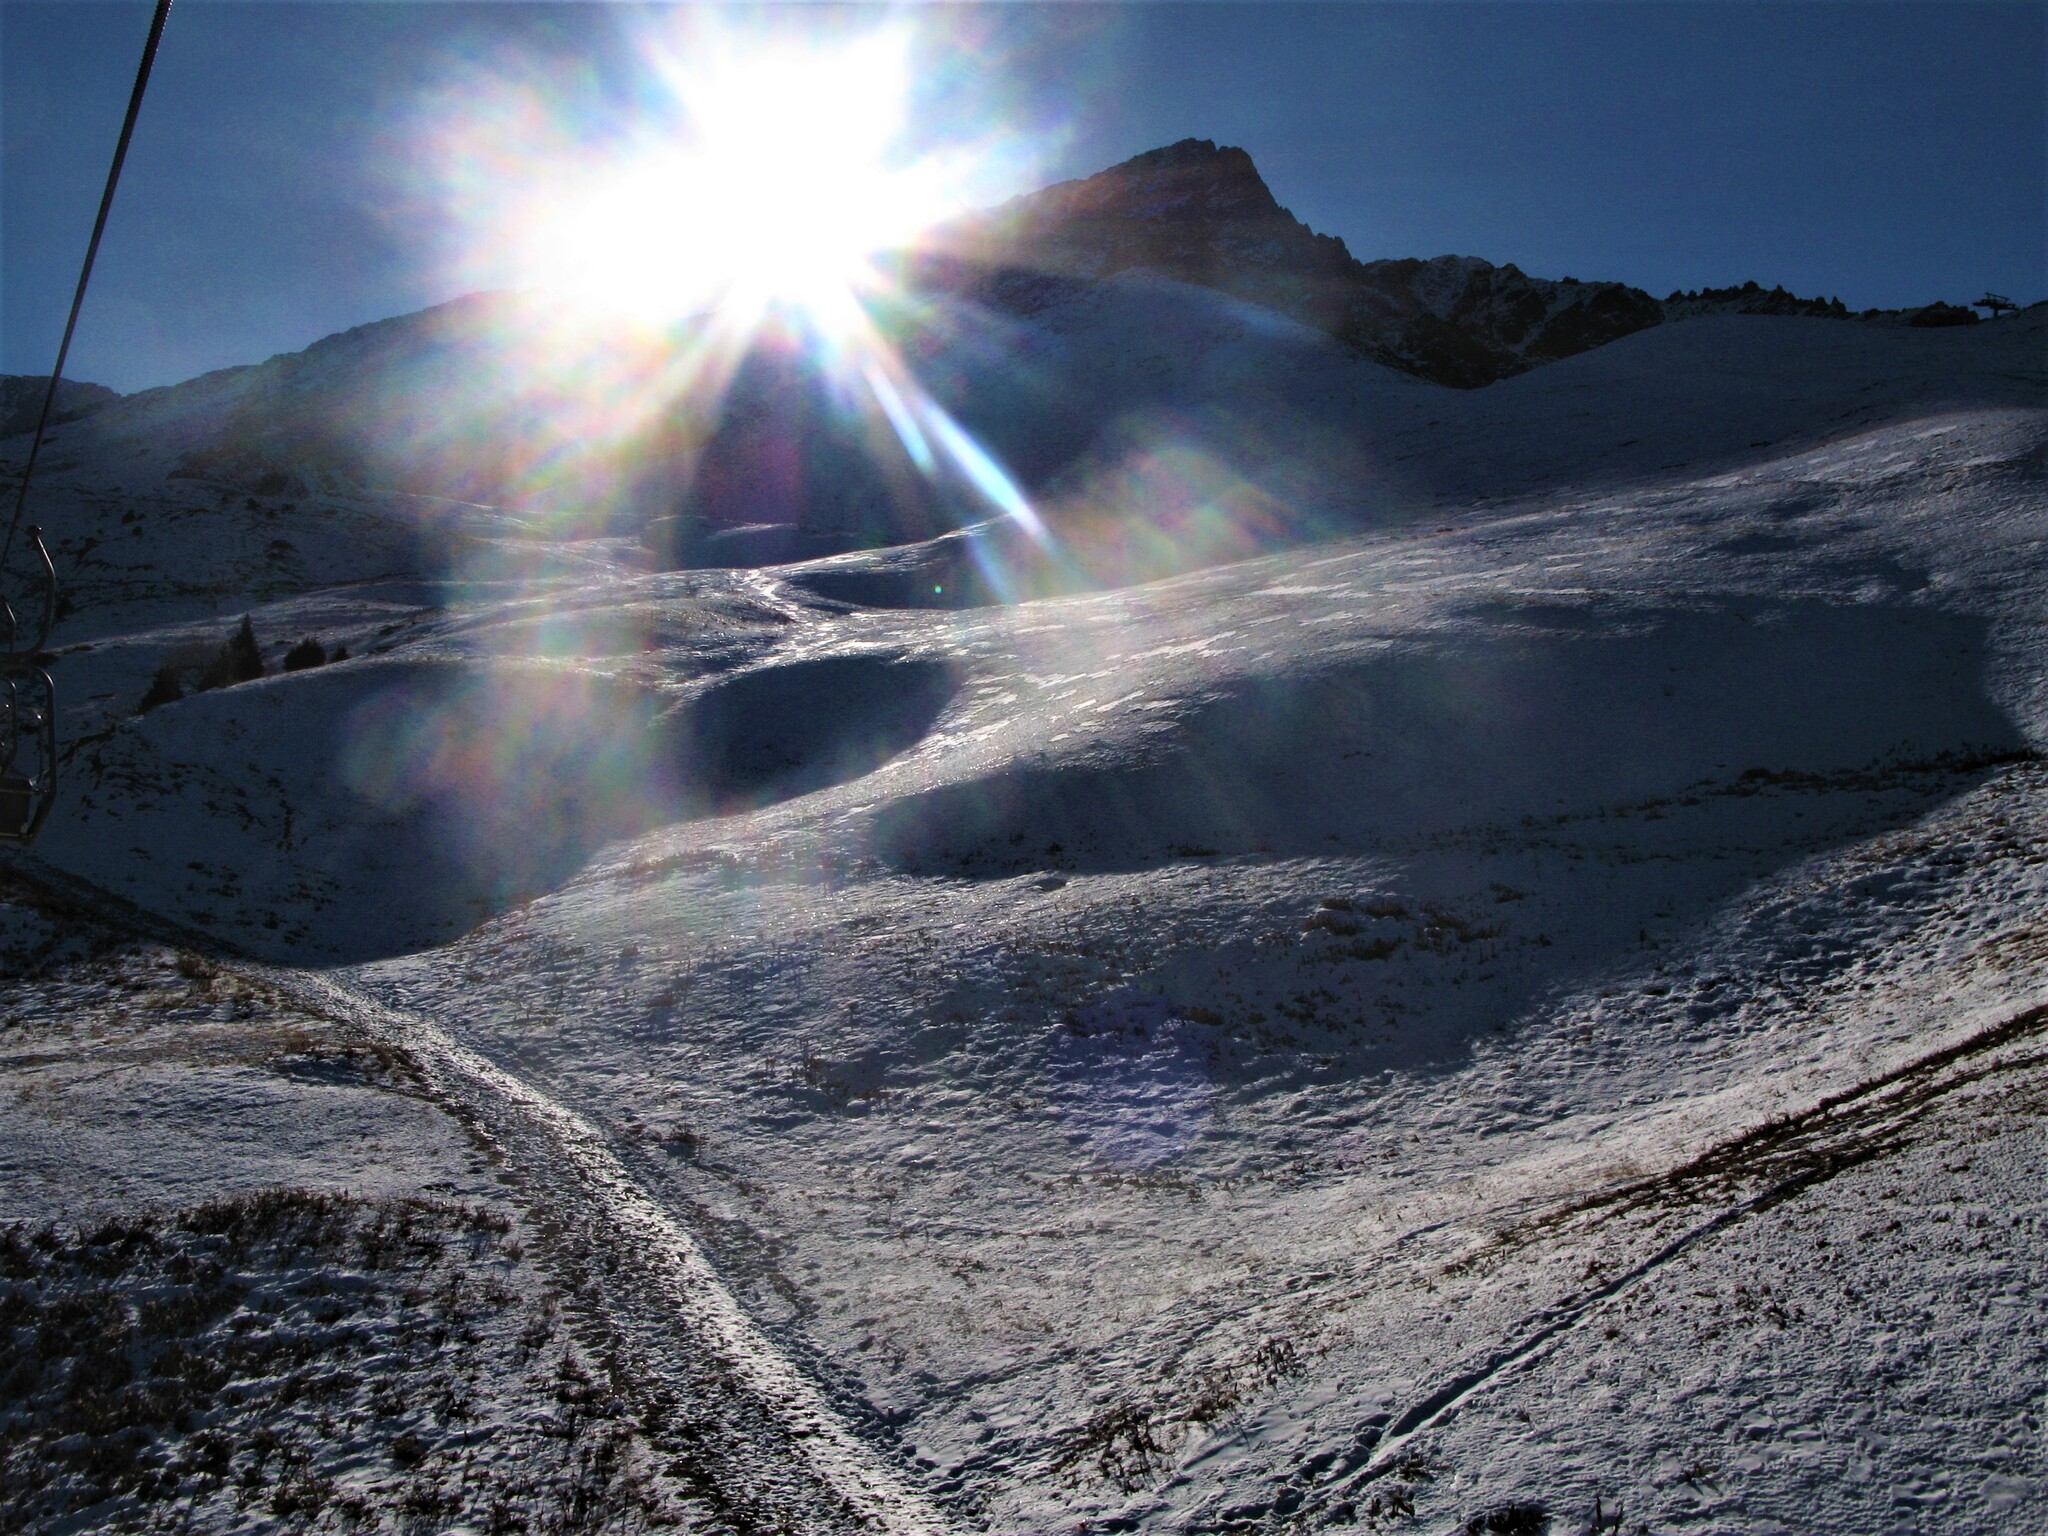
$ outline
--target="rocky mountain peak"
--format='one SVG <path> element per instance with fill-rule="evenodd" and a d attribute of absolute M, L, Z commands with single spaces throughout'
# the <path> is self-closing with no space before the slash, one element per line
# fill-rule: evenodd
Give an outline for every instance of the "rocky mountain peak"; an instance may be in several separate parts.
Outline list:
<path fill-rule="evenodd" d="M 938 231 L 921 263 L 921 276 L 938 287 L 975 289 L 1005 308 L 1030 312 L 1083 285 L 1135 269 L 1215 288 L 1295 313 L 1314 300 L 1300 288 L 1304 278 L 1335 276 L 1350 259 L 1341 242 L 1314 234 L 1276 201 L 1246 150 L 1189 139 L 1142 154 L 1085 179 L 1055 184 Z"/>
<path fill-rule="evenodd" d="M 941 231 L 918 266 L 920 280 L 1014 312 L 1032 313 L 1082 287 L 1135 270 L 1212 288 L 1287 314 L 1396 369 L 1458 387 L 1476 387 L 1661 322 L 1664 310 L 1650 295 L 1622 284 L 1543 280 L 1472 256 L 1359 263 L 1339 238 L 1316 233 L 1277 201 L 1245 149 L 1190 138 L 1143 154 L 1085 179 L 1056 184 Z"/>
<path fill-rule="evenodd" d="M 1295 222 L 1275 200 L 1246 150 L 1192 138 L 1141 154 L 1091 177 L 1056 185 L 1015 202 L 1037 220 L 1094 218 L 1141 219 L 1216 227 L 1262 221 Z"/>

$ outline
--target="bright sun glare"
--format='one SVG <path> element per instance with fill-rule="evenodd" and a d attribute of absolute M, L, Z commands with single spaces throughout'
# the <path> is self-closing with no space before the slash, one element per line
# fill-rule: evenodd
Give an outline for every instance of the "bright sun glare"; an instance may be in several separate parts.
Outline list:
<path fill-rule="evenodd" d="M 777 304 L 802 310 L 813 322 L 837 329 L 849 300 L 868 282 L 874 253 L 900 245 L 954 209 L 935 160 L 911 158 L 905 141 L 911 85 L 910 38 L 897 29 L 830 43 L 720 39 L 684 58 L 659 61 L 661 81 L 680 109 L 679 134 L 670 142 L 641 145 L 602 168 L 532 230 L 532 265 L 539 283 L 596 307 L 618 309 L 657 323 L 712 308 L 753 316 Z"/>
<path fill-rule="evenodd" d="M 835 390 L 835 405 L 870 433 L 878 454 L 897 457 L 924 480 L 967 490 L 954 504 L 1002 516 L 1043 540 L 1044 526 L 1004 466 L 924 388 L 899 341 L 928 298 L 890 285 L 900 270 L 877 258 L 913 248 L 922 233 L 994 194 L 1013 190 L 1033 149 L 1026 115 L 1009 114 L 973 37 L 900 18 L 857 33 L 826 25 L 743 27 L 709 11 L 689 8 L 631 21 L 620 71 L 541 58 L 452 88 L 439 98 L 435 130 L 425 135 L 444 193 L 442 214 L 461 230 L 458 279 L 466 286 L 515 286 L 539 298 L 548 321 L 520 337 L 525 368 L 563 380 L 587 423 L 582 440 L 624 442 L 655 418 L 712 423 L 738 367 L 764 329 L 798 340 Z M 973 115 L 979 134 L 960 121 L 933 121 L 948 100 Z M 975 90 L 947 95 L 971 66 Z M 534 474 L 545 477 L 553 460 L 538 449 Z"/>

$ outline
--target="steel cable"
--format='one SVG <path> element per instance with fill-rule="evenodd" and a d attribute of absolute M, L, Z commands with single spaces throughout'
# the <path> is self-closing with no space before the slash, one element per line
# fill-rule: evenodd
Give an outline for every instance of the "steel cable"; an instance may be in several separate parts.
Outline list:
<path fill-rule="evenodd" d="M 24 514 L 31 481 L 38 460 L 81 309 L 172 0 L 157 0 L 151 25 L 57 355 L 4 541 L 0 541 L 0 570 L 4 570 Z"/>

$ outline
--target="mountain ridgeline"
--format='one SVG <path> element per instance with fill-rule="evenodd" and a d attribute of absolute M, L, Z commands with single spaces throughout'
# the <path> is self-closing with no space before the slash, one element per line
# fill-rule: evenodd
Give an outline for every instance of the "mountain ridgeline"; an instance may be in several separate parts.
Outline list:
<path fill-rule="evenodd" d="M 49 385 L 47 375 L 0 375 L 0 439 L 33 430 L 42 412 Z M 101 385 L 76 381 L 67 378 L 59 381 L 56 397 L 51 403 L 51 423 L 60 424 L 84 418 L 120 398 L 114 391 Z"/>
<path fill-rule="evenodd" d="M 1452 387 L 1475 388 L 1661 323 L 1664 309 L 1649 293 L 1621 283 L 1533 279 L 1514 267 L 1465 256 L 1359 262 L 1339 237 L 1317 234 L 1277 203 L 1246 151 L 1191 139 L 1151 151 L 1086 179 L 1049 187 L 948 227 L 918 269 L 924 283 L 960 291 L 1004 309 L 1027 313 L 1081 286 L 1136 268 L 1203 286 L 1276 310 L 1339 339 L 1377 362 Z"/>
<path fill-rule="evenodd" d="M 1238 465 L 1325 465 L 1333 482 L 1350 478 L 1363 397 L 1433 385 L 1472 391 L 1671 321 L 1722 313 L 1846 317 L 1842 305 L 1748 285 L 1657 298 L 1625 283 L 1542 279 L 1474 257 L 1359 261 L 1338 237 L 1316 233 L 1277 202 L 1246 151 L 1191 138 L 947 224 L 895 260 L 904 295 L 882 319 L 930 394 L 1036 497 L 1080 502 L 1171 423 Z M 665 564 L 753 564 L 926 538 L 989 515 L 968 475 L 932 476 L 874 401 L 819 374 L 798 326 L 769 325 L 707 392 L 679 393 L 680 361 L 704 353 L 709 317 L 686 319 L 664 335 L 598 333 L 540 293 L 479 294 L 328 337 L 301 351 L 127 397 L 69 382 L 58 402 L 63 451 L 50 469 L 95 456 L 241 495 L 280 498 L 404 494 L 547 515 L 556 532 L 640 532 Z M 28 429 L 41 403 L 40 381 L 8 378 L 0 392 L 0 437 Z"/>

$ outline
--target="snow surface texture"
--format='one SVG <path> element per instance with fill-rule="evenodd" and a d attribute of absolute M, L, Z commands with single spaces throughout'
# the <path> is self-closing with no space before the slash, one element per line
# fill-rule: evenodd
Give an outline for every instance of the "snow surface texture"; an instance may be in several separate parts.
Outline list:
<path fill-rule="evenodd" d="M 292 508 L 165 474 L 127 401 L 90 418 L 44 512 L 83 578 L 55 672 L 68 704 L 66 788 L 7 930 L 39 956 L 72 899 L 165 945 L 153 1015 L 91 956 L 44 960 L 7 1015 L 6 1214 L 76 1224 L 150 1207 L 162 1255 L 208 1237 L 184 1212 L 272 1184 L 349 1189 L 361 1203 L 309 1263 L 360 1272 L 359 1232 L 408 1199 L 499 1210 L 536 1235 L 521 1266 L 477 1256 L 522 1308 L 547 1284 L 575 1297 L 621 1396 L 669 1391 L 704 1432 L 685 1446 L 636 1405 L 618 1455 L 648 1509 L 709 1529 L 1574 1531 L 2038 1531 L 2048 1495 L 2042 1100 L 2048 1089 L 2048 768 L 2048 422 L 2041 313 L 1945 332 L 1758 315 L 1667 324 L 1476 392 L 1443 391 L 1337 353 L 1322 338 L 1214 295 L 1123 276 L 1031 321 L 1110 415 L 1047 510 L 1082 553 L 1019 584 L 1058 595 L 998 606 L 928 579 L 1011 548 L 992 535 L 766 571 L 646 573 L 627 538 L 549 544 L 513 513 L 461 509 L 421 566 L 413 497 L 302 493 Z M 156 1503 L 130 1488 L 82 1519 L 338 1525 L 345 1495 L 397 1529 L 405 1496 L 315 1457 L 275 1485 L 334 1484 L 317 1510 L 210 1493 L 199 1462 Z M 218 644 L 246 610 L 268 655 L 311 633 L 351 659 L 132 710 L 165 659 Z M 539 1528 L 516 1369 L 487 1365 L 496 1408 L 462 1432 L 422 1418 L 405 1431 L 450 1468 L 470 1446 Z M 1089 499 L 1183 515 L 1177 576 L 1094 591 L 1088 578 L 1171 563 L 1107 539 Z M 84 1234 L 44 1251 L 37 1306 L 89 1266 Z M 236 563 L 276 518 L 304 568 Z M 365 1404 L 341 1439 L 365 1447 L 398 1429 Z M 75 539 L 132 544 L 132 580 Z M 514 1325 L 477 1324 L 475 1351 L 516 1350 Z M 169 961 L 215 940 L 204 988 Z"/>

